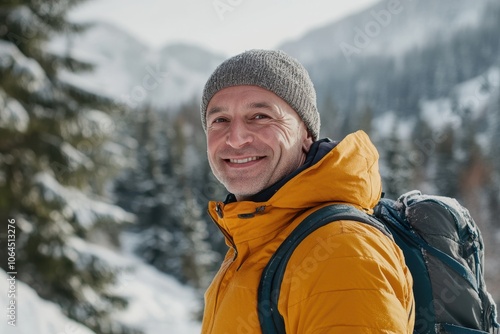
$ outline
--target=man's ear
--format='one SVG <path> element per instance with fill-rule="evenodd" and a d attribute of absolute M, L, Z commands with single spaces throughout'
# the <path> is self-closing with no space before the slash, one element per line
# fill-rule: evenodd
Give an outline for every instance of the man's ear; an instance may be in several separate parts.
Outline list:
<path fill-rule="evenodd" d="M 308 130 L 306 130 L 306 137 L 304 138 L 302 148 L 304 153 L 308 153 L 314 141 L 312 136 Z"/>

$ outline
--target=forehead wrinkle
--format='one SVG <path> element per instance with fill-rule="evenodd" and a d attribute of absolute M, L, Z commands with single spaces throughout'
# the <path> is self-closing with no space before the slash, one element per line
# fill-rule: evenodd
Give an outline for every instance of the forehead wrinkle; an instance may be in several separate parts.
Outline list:
<path fill-rule="evenodd" d="M 247 108 L 254 109 L 272 109 L 272 105 L 267 102 L 252 102 L 247 104 Z"/>

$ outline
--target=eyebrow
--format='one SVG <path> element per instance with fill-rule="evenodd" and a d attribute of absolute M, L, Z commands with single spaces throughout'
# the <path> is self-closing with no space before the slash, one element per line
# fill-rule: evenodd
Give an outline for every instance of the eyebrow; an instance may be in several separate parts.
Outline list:
<path fill-rule="evenodd" d="M 252 102 L 248 104 L 247 103 L 246 107 L 252 109 L 272 109 L 271 104 L 270 104 L 266 102 Z M 208 116 L 222 112 L 226 110 L 228 108 L 219 106 L 215 106 L 207 111 L 206 115 Z"/>
<path fill-rule="evenodd" d="M 214 107 L 208 110 L 206 114 L 207 118 L 210 115 L 219 113 L 227 109 L 227 108 L 217 106 L 215 107 Z"/>

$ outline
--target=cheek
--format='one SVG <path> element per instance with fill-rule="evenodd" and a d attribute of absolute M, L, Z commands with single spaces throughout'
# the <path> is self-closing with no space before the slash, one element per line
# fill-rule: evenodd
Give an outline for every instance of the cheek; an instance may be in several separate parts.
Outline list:
<path fill-rule="evenodd" d="M 222 161 L 218 159 L 218 156 L 223 149 L 224 151 L 225 144 L 225 140 L 221 140 L 221 136 L 210 135 L 206 137 L 207 145 L 207 156 L 209 164 L 213 173 L 217 176 L 219 172 L 222 167 Z"/>
<path fill-rule="evenodd" d="M 207 146 L 207 150 L 209 153 L 210 154 L 214 152 L 220 141 L 220 134 L 219 136 L 215 133 L 212 131 L 208 133 L 207 132 L 206 140 Z"/>
<path fill-rule="evenodd" d="M 287 129 L 281 129 L 281 131 L 277 132 L 274 133 L 274 137 L 273 140 L 275 143 L 281 143 L 280 147 L 281 146 L 287 149 L 297 146 L 298 142 L 302 142 L 302 140 L 300 128 L 296 127 L 298 128 L 291 129 L 285 128 Z"/>
<path fill-rule="evenodd" d="M 281 142 L 285 143 L 287 142 L 291 142 L 297 134 L 297 129 L 292 129 L 288 127 L 283 124 L 277 124 L 261 129 L 258 132 L 260 139 L 265 140 L 269 142 Z"/>
<path fill-rule="evenodd" d="M 209 162 L 212 162 L 215 155 L 216 147 L 215 141 L 211 138 L 207 137 L 207 155 Z"/>

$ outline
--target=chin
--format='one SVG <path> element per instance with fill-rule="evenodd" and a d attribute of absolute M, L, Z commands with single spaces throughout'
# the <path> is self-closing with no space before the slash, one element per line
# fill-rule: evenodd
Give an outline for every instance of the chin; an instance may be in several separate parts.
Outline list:
<path fill-rule="evenodd" d="M 247 187 L 243 188 L 239 187 L 237 188 L 227 188 L 227 189 L 230 193 L 234 194 L 238 200 L 245 199 L 250 197 L 260 192 L 263 188 L 255 188 Z"/>

